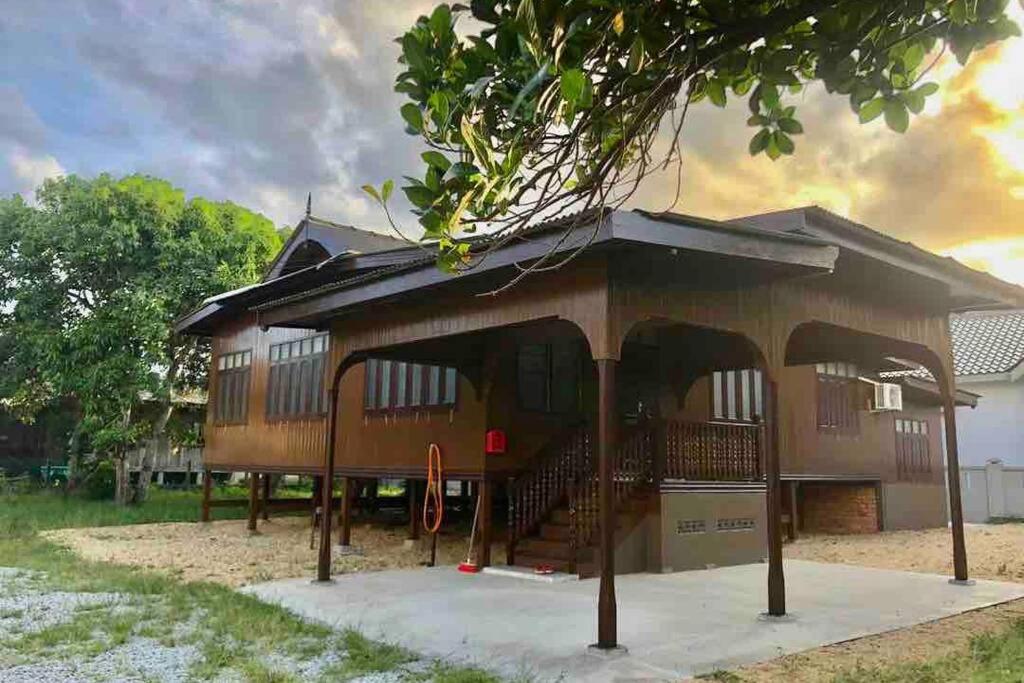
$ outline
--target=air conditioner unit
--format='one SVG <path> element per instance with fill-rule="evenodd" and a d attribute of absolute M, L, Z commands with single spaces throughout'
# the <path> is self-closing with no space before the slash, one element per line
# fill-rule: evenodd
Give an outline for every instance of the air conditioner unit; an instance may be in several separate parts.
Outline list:
<path fill-rule="evenodd" d="M 877 383 L 874 387 L 875 391 L 874 410 L 879 411 L 898 411 L 902 410 L 902 388 L 900 384 L 886 383 Z"/>

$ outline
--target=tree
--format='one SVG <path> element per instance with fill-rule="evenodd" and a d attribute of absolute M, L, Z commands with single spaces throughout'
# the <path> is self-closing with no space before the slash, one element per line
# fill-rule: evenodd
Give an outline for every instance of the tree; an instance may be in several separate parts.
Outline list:
<path fill-rule="evenodd" d="M 428 241 L 437 247 L 439 265 L 452 270 L 473 268 L 479 257 L 537 218 L 622 204 L 650 171 L 681 164 L 679 137 L 688 107 L 704 101 L 723 108 L 731 96 L 747 98 L 753 131 L 748 151 L 775 159 L 795 153 L 795 137 L 803 132 L 795 96 L 811 82 L 820 81 L 828 92 L 848 98 L 853 113 L 864 123 L 881 116 L 892 130 L 902 133 L 939 86 L 923 79 L 947 49 L 964 65 L 974 50 L 1020 32 L 1004 11 L 1008 0 L 472 0 L 471 7 L 440 5 L 400 38 L 402 67 L 395 89 L 410 99 L 400 109 L 408 131 L 426 142 L 424 176 L 406 178 L 404 189 Z M 480 30 L 461 39 L 454 29 L 458 17 L 471 14 Z M 382 187 L 363 188 L 387 209 L 394 182 L 386 181 Z M 656 158 L 652 146 L 663 125 L 672 141 L 667 153 Z M 467 239 L 482 225 L 493 237 L 485 242 Z M 550 255 L 529 268 L 557 266 Z"/>
<path fill-rule="evenodd" d="M 117 180 L 105 174 L 90 180 L 74 176 L 46 181 L 37 193 L 38 207 L 30 206 L 17 196 L 0 203 L 0 399 L 10 410 L 29 419 L 49 405 L 72 405 L 77 419 L 75 434 L 88 440 L 95 452 L 114 458 L 119 470 L 118 500 L 144 499 L 152 464 L 146 462 L 133 495 L 128 491 L 124 460 L 126 450 L 146 435 L 163 435 L 173 410 L 172 393 L 206 386 L 209 346 L 196 338 L 173 335 L 172 322 L 199 304 L 207 296 L 257 281 L 282 243 L 271 221 L 229 202 L 213 203 L 197 197 L 187 201 L 182 191 L 159 179 L 134 175 Z M 156 418 L 145 418 L 139 408 L 143 396 L 155 397 L 161 408 Z"/>

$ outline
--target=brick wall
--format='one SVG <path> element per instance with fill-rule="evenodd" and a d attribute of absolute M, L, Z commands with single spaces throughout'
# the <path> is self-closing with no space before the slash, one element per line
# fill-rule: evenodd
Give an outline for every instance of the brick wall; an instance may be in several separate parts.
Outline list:
<path fill-rule="evenodd" d="M 846 534 L 871 533 L 878 531 L 876 488 L 872 485 L 802 483 L 800 487 L 800 505 L 801 529 L 806 532 Z"/>

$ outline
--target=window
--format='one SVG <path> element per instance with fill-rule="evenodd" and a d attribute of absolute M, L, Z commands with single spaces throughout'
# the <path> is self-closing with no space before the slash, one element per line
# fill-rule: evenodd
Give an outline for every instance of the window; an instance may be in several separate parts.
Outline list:
<path fill-rule="evenodd" d="M 517 355 L 517 379 L 519 403 L 524 410 L 553 413 L 574 413 L 580 411 L 580 384 L 582 355 L 579 344 L 573 341 L 545 344 L 529 344 L 520 346 Z"/>
<path fill-rule="evenodd" d="M 930 449 L 928 435 L 928 423 L 923 420 L 906 419 L 898 418 L 895 422 L 897 476 L 899 480 L 911 481 L 925 479 L 930 479 L 931 469 Z"/>
<path fill-rule="evenodd" d="M 271 345 L 267 397 L 267 417 L 273 419 L 285 419 L 304 416 L 319 416 L 326 412 L 328 402 L 325 393 L 325 367 L 328 348 L 328 334 L 321 334 L 300 339 Z"/>
<path fill-rule="evenodd" d="M 423 408 L 452 407 L 456 404 L 458 383 L 458 376 L 455 368 L 370 358 L 365 363 L 364 409 L 368 411 L 382 411 L 413 410 Z"/>
<path fill-rule="evenodd" d="M 816 364 L 817 380 L 817 422 L 819 431 L 831 431 L 839 433 L 857 433 L 859 429 L 858 382 L 858 368 L 850 363 L 837 362 Z"/>
<path fill-rule="evenodd" d="M 717 371 L 712 374 L 711 391 L 711 412 L 713 420 L 743 422 L 751 422 L 763 418 L 764 394 L 762 371 L 755 369 L 741 369 L 743 370 Z"/>
<path fill-rule="evenodd" d="M 223 354 L 217 357 L 214 412 L 215 422 L 219 424 L 238 424 L 247 422 L 248 398 L 250 380 L 251 350 Z"/>

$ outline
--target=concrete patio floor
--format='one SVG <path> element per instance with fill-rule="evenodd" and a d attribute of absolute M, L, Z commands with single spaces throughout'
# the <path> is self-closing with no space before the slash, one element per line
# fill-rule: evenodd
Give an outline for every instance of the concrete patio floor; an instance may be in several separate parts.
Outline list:
<path fill-rule="evenodd" d="M 585 648 L 596 636 L 597 579 L 548 584 L 486 574 L 464 575 L 449 567 L 343 575 L 330 585 L 315 585 L 307 579 L 292 579 L 251 586 L 243 590 L 268 601 L 278 603 L 306 617 L 340 627 L 354 627 L 373 639 L 396 643 L 423 654 L 482 667 L 509 676 L 527 675 L 539 680 L 604 681 L 671 680 L 752 663 L 814 647 L 896 629 L 1024 596 L 1024 584 L 981 581 L 969 586 L 952 585 L 942 576 L 792 560 L 785 563 L 789 616 L 777 620 L 760 616 L 766 606 L 766 564 L 750 565 L 660 575 L 638 574 L 616 577 L 619 639 L 629 652 L 611 657 L 593 654 Z"/>

